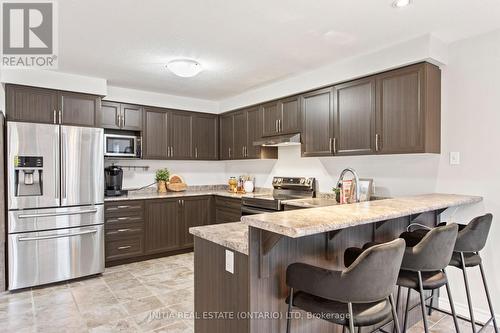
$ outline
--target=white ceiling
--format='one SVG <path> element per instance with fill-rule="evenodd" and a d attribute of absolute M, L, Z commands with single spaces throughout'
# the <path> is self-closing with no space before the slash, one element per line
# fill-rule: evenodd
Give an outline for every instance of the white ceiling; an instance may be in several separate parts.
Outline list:
<path fill-rule="evenodd" d="M 234 0 L 64 0 L 59 2 L 59 71 L 105 78 L 110 85 L 205 99 L 220 100 L 289 76 L 424 34 L 431 33 L 445 42 L 450 42 L 480 33 L 500 28 L 500 0 L 413 0 L 413 5 L 403 9 L 391 8 L 392 0 L 254 0 L 250 1 Z M 206 69 L 195 78 L 177 78 L 163 67 L 168 61 L 179 57 L 188 57 L 199 61 Z"/>

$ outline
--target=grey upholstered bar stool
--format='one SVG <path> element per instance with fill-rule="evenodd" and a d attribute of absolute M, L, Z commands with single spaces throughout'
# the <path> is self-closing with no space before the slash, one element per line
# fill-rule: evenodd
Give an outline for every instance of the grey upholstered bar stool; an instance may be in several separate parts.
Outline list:
<path fill-rule="evenodd" d="M 472 331 L 476 332 L 476 325 L 470 292 L 470 288 L 466 269 L 479 266 L 483 284 L 487 299 L 491 316 L 480 331 L 492 323 L 496 333 L 499 333 L 491 300 L 482 263 L 482 259 L 479 253 L 484 247 L 487 241 L 493 218 L 492 214 L 486 214 L 475 218 L 466 225 L 460 224 L 457 238 L 452 258 L 449 264 L 462 270 L 464 279 L 467 298 L 470 316 L 470 320 L 472 327 Z M 429 231 L 424 229 L 419 229 L 411 233 L 415 239 L 423 238 Z M 439 225 L 446 225 L 446 222 Z"/>
<path fill-rule="evenodd" d="M 426 314 L 426 310 L 424 290 L 434 290 L 446 286 L 449 301 L 456 331 L 459 332 L 459 328 L 456 314 L 447 277 L 445 270 L 452 256 L 458 232 L 458 224 L 449 224 L 449 225 L 437 227 L 427 232 L 424 237 L 416 240 L 412 232 L 405 232 L 400 237 L 405 239 L 407 246 L 397 283 L 398 287 L 398 293 L 397 297 L 399 302 L 401 287 L 408 288 L 406 307 L 403 325 L 403 331 L 406 332 L 411 290 L 413 289 L 418 290 L 420 297 L 420 303 L 425 332 L 429 332 L 428 324 Z"/>
<path fill-rule="evenodd" d="M 374 246 L 363 252 L 347 269 L 340 271 L 326 269 L 302 263 L 295 263 L 288 266 L 286 276 L 287 285 L 291 288 L 287 301 L 288 305 L 287 322 L 287 333 L 291 331 L 291 312 L 293 307 L 299 308 L 345 328 L 348 324 L 350 333 L 354 333 L 354 326 L 359 327 L 372 325 L 392 319 L 399 328 L 395 304 L 392 294 L 396 282 L 406 244 L 401 238 L 391 242 Z"/>

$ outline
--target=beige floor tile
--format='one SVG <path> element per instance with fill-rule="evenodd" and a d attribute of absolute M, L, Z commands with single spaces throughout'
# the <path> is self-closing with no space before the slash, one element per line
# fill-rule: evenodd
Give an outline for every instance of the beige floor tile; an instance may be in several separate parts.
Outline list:
<path fill-rule="evenodd" d="M 114 305 L 95 307 L 88 311 L 81 312 L 81 315 L 84 321 L 89 328 L 94 328 L 108 323 L 117 321 L 124 318 L 128 316 L 128 312 L 119 304 Z"/>
<path fill-rule="evenodd" d="M 132 319 L 122 319 L 117 321 L 105 324 L 94 328 L 90 328 L 89 331 L 91 333 L 131 333 L 142 332 Z"/>
<path fill-rule="evenodd" d="M 34 305 L 35 307 L 35 311 L 41 311 L 45 309 L 49 309 L 54 306 L 60 306 L 71 305 L 69 306 L 75 305 L 74 299 L 72 293 L 67 287 L 66 289 L 57 289 L 38 296 L 33 296 Z"/>
<path fill-rule="evenodd" d="M 118 304 L 117 300 L 107 286 L 100 286 L 95 288 L 91 287 L 79 287 L 71 289 L 72 294 L 79 309 L 83 312 L 87 311 L 92 308 L 100 306 L 105 306 Z"/>
<path fill-rule="evenodd" d="M 112 291 L 117 300 L 121 303 L 128 302 L 132 300 L 148 297 L 153 295 L 151 291 L 147 288 L 141 284 L 135 287 L 128 289 Z"/>
<path fill-rule="evenodd" d="M 15 332 L 24 331 L 28 332 L 32 330 L 35 326 L 35 320 L 33 312 L 27 312 L 21 313 L 10 314 L 6 317 L 0 318 L 0 327 L 7 332 Z"/>
<path fill-rule="evenodd" d="M 123 307 L 125 308 L 130 315 L 134 315 L 153 310 L 158 309 L 163 307 L 163 305 L 160 301 L 156 296 L 150 296 L 145 298 L 129 301 L 131 302 L 122 303 Z"/>
<path fill-rule="evenodd" d="M 39 320 L 37 317 L 36 322 L 37 332 L 43 333 L 66 332 L 77 333 L 84 332 L 88 332 L 88 329 L 81 317 L 78 315 L 74 315 L 69 317 L 63 317 L 59 318 L 55 316 L 50 320 Z"/>
<path fill-rule="evenodd" d="M 192 289 L 193 288 L 185 288 L 183 289 L 175 290 L 162 294 L 158 294 L 157 296 L 164 305 L 172 305 L 185 302 L 190 302 L 194 304 L 194 293 Z"/>
<path fill-rule="evenodd" d="M 183 321 L 179 320 L 180 321 L 175 321 L 175 322 L 164 327 L 154 330 L 155 333 L 192 333 L 194 332 L 193 328 Z"/>
<path fill-rule="evenodd" d="M 65 290 L 69 287 L 68 286 L 66 282 L 55 284 L 54 284 L 46 286 L 33 288 L 32 291 L 33 296 L 40 296 L 45 295 L 52 294 L 58 291 Z"/>
<path fill-rule="evenodd" d="M 11 302 L 0 304 L 0 321 L 8 318 L 14 316 L 24 314 L 33 314 L 33 306 L 31 298 L 24 298 L 26 299 L 11 300 Z"/>
<path fill-rule="evenodd" d="M 142 331 L 147 332 L 167 326 L 175 323 L 180 320 L 166 307 L 158 309 L 142 313 L 135 316 L 133 318 L 136 324 Z"/>
<path fill-rule="evenodd" d="M 13 303 L 16 302 L 28 299 L 31 299 L 32 295 L 32 291 L 30 290 L 22 290 L 24 291 L 14 292 L 8 292 L 10 291 L 2 292 L 0 294 L 0 307 L 5 304 Z"/>
<path fill-rule="evenodd" d="M 85 287 L 96 287 L 105 285 L 105 281 L 101 275 L 97 275 L 97 276 L 75 280 L 68 282 L 68 287 L 70 288 Z"/>

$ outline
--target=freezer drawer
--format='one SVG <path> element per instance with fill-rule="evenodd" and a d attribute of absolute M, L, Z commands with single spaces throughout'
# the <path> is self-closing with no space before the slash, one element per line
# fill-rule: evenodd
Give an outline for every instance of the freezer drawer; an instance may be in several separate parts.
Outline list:
<path fill-rule="evenodd" d="M 35 286 L 104 272 L 104 234 L 103 225 L 96 225 L 87 227 L 54 230 L 50 231 L 14 234 L 8 235 L 9 283 L 9 290 Z"/>
<path fill-rule="evenodd" d="M 40 209 L 32 210 L 9 211 L 8 216 L 8 233 L 29 232 L 85 226 L 104 223 L 104 209 L 103 205 L 90 205 L 88 206 Z"/>

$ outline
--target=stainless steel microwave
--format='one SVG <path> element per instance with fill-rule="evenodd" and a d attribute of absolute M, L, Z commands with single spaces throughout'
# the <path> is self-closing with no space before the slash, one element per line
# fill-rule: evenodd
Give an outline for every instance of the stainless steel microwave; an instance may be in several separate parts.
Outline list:
<path fill-rule="evenodd" d="M 104 134 L 104 156 L 114 157 L 141 158 L 141 138 L 137 136 L 130 135 Z"/>

